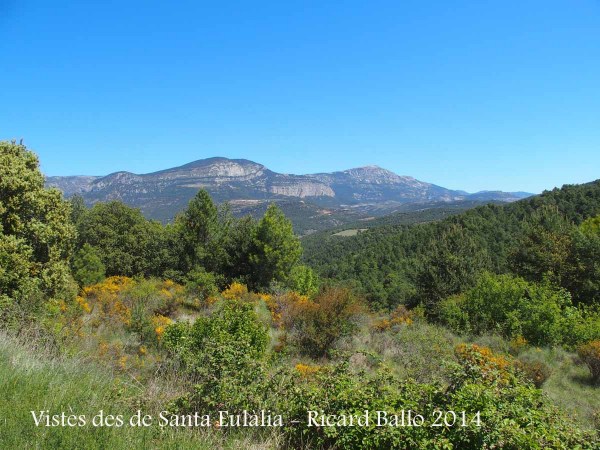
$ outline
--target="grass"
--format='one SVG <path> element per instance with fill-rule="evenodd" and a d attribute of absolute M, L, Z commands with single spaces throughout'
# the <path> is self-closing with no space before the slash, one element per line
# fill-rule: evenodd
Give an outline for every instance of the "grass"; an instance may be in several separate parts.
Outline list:
<path fill-rule="evenodd" d="M 458 338 L 442 327 L 418 321 L 410 325 L 403 324 L 394 326 L 393 329 L 382 332 L 376 332 L 364 329 L 342 348 L 347 351 L 354 350 L 365 351 L 378 356 L 384 364 L 390 367 L 402 378 L 410 378 L 423 383 L 438 382 L 446 384 L 448 364 L 454 360 L 454 348 L 459 342 Z"/>
<path fill-rule="evenodd" d="M 58 449 L 143 449 L 147 448 L 176 449 L 264 449 L 277 447 L 277 436 L 256 437 L 249 433 L 228 435 L 218 430 L 204 429 L 183 430 L 166 427 L 137 428 L 126 426 L 115 428 L 87 426 L 81 427 L 36 427 L 30 411 L 49 410 L 51 414 L 59 414 L 63 411 L 69 414 L 84 415 L 89 419 L 102 410 L 107 414 L 122 414 L 129 418 L 137 409 L 133 406 L 143 393 L 143 388 L 102 368 L 75 358 L 61 359 L 52 356 L 44 349 L 26 347 L 7 335 L 0 333 L 0 390 L 3 396 L 0 406 L 0 448 L 13 449 L 45 448 Z"/>
<path fill-rule="evenodd" d="M 592 429 L 600 429 L 600 386 L 591 384 L 591 377 L 588 368 L 578 360 L 576 355 L 560 349 L 530 349 L 529 352 L 537 353 L 552 369 L 552 374 L 545 383 L 542 388 L 547 395 L 560 407 L 565 410 L 583 426 Z"/>

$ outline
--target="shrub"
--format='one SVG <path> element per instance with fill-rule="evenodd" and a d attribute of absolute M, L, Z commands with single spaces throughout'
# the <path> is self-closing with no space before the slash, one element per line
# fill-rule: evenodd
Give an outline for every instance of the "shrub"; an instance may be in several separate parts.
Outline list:
<path fill-rule="evenodd" d="M 534 384 L 536 388 L 541 388 L 542 386 L 552 374 L 552 369 L 547 364 L 542 361 L 532 361 L 525 359 L 520 359 L 515 362 L 515 366 L 523 375 L 526 379 Z"/>
<path fill-rule="evenodd" d="M 592 380 L 596 383 L 600 382 L 600 340 L 596 340 L 587 343 L 580 346 L 577 351 L 579 356 L 586 364 L 588 366 L 592 376 Z"/>
<path fill-rule="evenodd" d="M 90 323 L 96 327 L 108 328 L 116 332 L 119 328 L 135 332 L 142 343 L 157 345 L 161 338 L 166 324 L 170 321 L 169 317 L 174 313 L 177 307 L 182 301 L 184 290 L 182 286 L 170 280 L 149 279 L 145 280 L 135 280 L 125 277 L 109 277 L 102 282 L 84 288 L 77 301 L 82 313 L 91 315 L 94 320 Z"/>
<path fill-rule="evenodd" d="M 473 378 L 479 379 L 500 381 L 506 384 L 509 380 L 511 375 L 509 369 L 511 365 L 511 361 L 502 355 L 494 354 L 489 348 L 476 345 L 477 344 L 461 344 L 456 347 L 455 352 L 459 362 L 463 367 L 465 374 Z"/>
<path fill-rule="evenodd" d="M 319 284 L 319 280 L 317 274 L 308 266 L 298 264 L 292 268 L 286 282 L 287 287 L 294 291 L 298 292 L 303 295 L 311 296 L 316 294 L 318 292 Z"/>
<path fill-rule="evenodd" d="M 218 292 L 218 285 L 220 280 L 218 276 L 211 272 L 207 272 L 201 268 L 191 271 L 187 276 L 187 281 L 185 285 L 187 293 L 191 296 L 197 297 L 201 301 L 205 301 L 210 297 L 216 295 Z"/>
<path fill-rule="evenodd" d="M 382 318 L 374 322 L 371 326 L 373 330 L 381 332 L 391 328 L 397 325 L 411 325 L 414 321 L 414 315 L 412 311 L 407 309 L 404 305 L 399 305 L 389 316 L 389 318 Z"/>
<path fill-rule="evenodd" d="M 349 289 L 338 287 L 326 287 L 312 300 L 295 293 L 286 294 L 277 300 L 276 315 L 281 317 L 280 321 L 284 328 L 289 330 L 302 352 L 317 357 L 324 356 L 337 340 L 353 333 L 356 329 L 358 317 L 364 310 L 363 304 Z"/>
<path fill-rule="evenodd" d="M 506 359 L 481 348 L 465 345 L 458 348 L 461 363 L 456 367 L 450 386 L 446 388 L 432 384 L 420 384 L 410 380 L 401 380 L 381 366 L 372 372 L 354 372 L 346 360 L 323 367 L 307 376 L 297 370 L 293 385 L 282 383 L 275 397 L 281 399 L 277 410 L 284 411 L 289 420 L 284 430 L 294 448 L 380 449 L 449 448 L 471 449 L 492 448 L 520 449 L 525 448 L 595 448 L 599 441 L 592 433 L 583 431 L 553 407 L 541 391 L 528 384 L 523 384 L 514 374 Z M 288 423 L 296 420 L 306 425 L 306 411 L 317 411 L 329 415 L 364 417 L 365 410 L 369 411 L 370 418 L 368 426 L 295 426 Z M 403 410 L 422 415 L 424 419 L 423 426 L 377 426 L 377 411 L 401 415 Z M 457 421 L 454 426 L 431 427 L 437 416 L 436 411 L 456 411 Z M 465 426 L 462 426 L 462 411 L 465 411 Z"/>
<path fill-rule="evenodd" d="M 259 321 L 252 304 L 233 300 L 226 300 L 219 304 L 210 316 L 198 318 L 193 325 L 175 324 L 166 327 L 163 341 L 166 347 L 181 360 L 187 373 L 195 382 L 194 390 L 177 402 L 178 407 L 185 410 L 198 410 L 215 411 L 227 409 L 231 412 L 256 408 L 262 395 L 265 376 L 265 366 L 264 362 L 269 337 L 265 326 Z"/>
<path fill-rule="evenodd" d="M 510 275 L 495 275 L 486 273 L 479 278 L 476 286 L 461 295 L 450 298 L 440 304 L 439 311 L 440 320 L 456 331 L 469 331 L 477 334 L 497 332 L 509 339 L 520 337 L 534 345 L 548 345 L 569 344 L 573 341 L 572 332 L 574 327 L 582 321 L 582 315 L 578 309 L 572 306 L 569 293 L 546 282 L 540 283 L 532 283 Z"/>
<path fill-rule="evenodd" d="M 247 287 L 243 284 L 237 282 L 233 282 L 230 286 L 221 293 L 222 297 L 228 300 L 239 300 L 248 295 L 249 292 Z"/>

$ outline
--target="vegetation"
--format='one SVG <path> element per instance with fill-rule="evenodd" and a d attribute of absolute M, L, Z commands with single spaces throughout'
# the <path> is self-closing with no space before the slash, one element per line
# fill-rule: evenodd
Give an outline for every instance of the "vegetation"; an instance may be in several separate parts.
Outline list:
<path fill-rule="evenodd" d="M 585 233 L 584 220 L 600 216 L 600 181 L 583 185 L 562 187 L 525 200 L 502 206 L 491 204 L 475 208 L 439 222 L 409 226 L 404 225 L 372 228 L 354 237 L 340 238 L 331 237 L 321 239 L 317 242 L 304 239 L 304 261 L 323 277 L 349 281 L 362 291 L 372 305 L 379 308 L 389 308 L 402 303 L 437 302 L 441 297 L 471 286 L 475 272 L 486 270 L 496 273 L 513 273 L 538 282 L 552 270 L 553 280 L 569 291 L 574 301 L 589 304 L 597 302 L 599 273 L 597 264 L 598 248 L 597 234 Z M 430 290 L 426 295 L 419 289 L 419 285 Z M 438 284 L 427 287 L 428 279 Z M 561 242 L 562 249 L 558 247 L 551 242 Z M 540 227 L 547 231 L 542 234 L 538 233 Z M 541 236 L 539 242 L 530 238 Z M 561 257 L 565 263 L 555 262 Z"/>
<path fill-rule="evenodd" d="M 596 383 L 600 381 L 600 340 L 595 340 L 581 345 L 578 349 L 578 353 L 582 360 L 586 363 L 590 370 L 592 376 L 592 380 Z"/>
<path fill-rule="evenodd" d="M 600 272 L 600 182 L 567 187 L 507 206 L 487 205 L 429 224 L 379 226 L 349 238 L 326 238 L 318 245 L 306 239 L 304 263 L 301 245 L 285 215 L 273 204 L 260 219 L 232 217 L 228 205 L 216 205 L 207 193 L 201 190 L 170 226 L 146 220 L 140 211 L 115 201 L 86 208 L 78 197 L 66 202 L 56 190 L 45 189 L 35 155 L 20 144 L 2 142 L 0 148 L 0 386 L 6 397 L 0 408 L 0 441 L 10 448 L 146 448 L 216 448 L 457 448 L 599 448 Z M 36 427 L 29 411 L 94 415 L 101 411 L 130 415 L 141 409 L 154 416 L 162 412 L 174 420 L 198 412 L 211 416 L 203 427 Z M 234 428 L 218 414 L 223 410 L 233 417 L 262 410 L 281 418 L 276 427 Z M 359 426 L 333 426 L 361 418 L 370 413 L 371 420 Z M 404 415 L 410 426 L 387 426 Z M 309 426 L 309 420 L 324 421 L 321 426 Z"/>
<path fill-rule="evenodd" d="M 450 297 L 439 303 L 438 308 L 439 320 L 453 330 L 481 334 L 492 331 L 502 335 L 509 340 L 520 338 L 533 345 L 561 345 L 572 346 L 600 337 L 600 321 L 597 315 L 588 313 L 586 322 L 582 319 L 583 311 L 572 306 L 569 292 L 563 289 L 555 287 L 547 282 L 538 284 L 526 281 L 519 277 L 508 275 L 493 275 L 485 272 L 479 279 L 476 286 L 462 294 Z"/>

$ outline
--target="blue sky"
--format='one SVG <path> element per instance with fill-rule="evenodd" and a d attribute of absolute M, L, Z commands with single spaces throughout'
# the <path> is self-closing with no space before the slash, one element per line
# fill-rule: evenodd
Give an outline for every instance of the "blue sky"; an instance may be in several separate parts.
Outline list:
<path fill-rule="evenodd" d="M 285 174 L 339 170 L 371 164 L 451 188 L 473 191 L 488 189 L 540 191 L 546 188 L 600 178 L 600 0 L 530 1 L 244 1 L 230 2 L 176 1 L 115 1 L 97 2 L 0 0 L 0 139 L 21 138 L 40 155 L 43 170 L 50 175 L 87 174 L 101 175 L 120 170 L 145 173 L 212 156 L 252 159 Z"/>

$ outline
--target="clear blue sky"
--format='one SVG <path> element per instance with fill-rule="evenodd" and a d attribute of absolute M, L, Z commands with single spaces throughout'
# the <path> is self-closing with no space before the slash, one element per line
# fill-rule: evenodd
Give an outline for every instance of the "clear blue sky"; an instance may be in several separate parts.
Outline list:
<path fill-rule="evenodd" d="M 49 175 L 104 174 L 119 170 L 144 173 L 212 156 L 252 159 L 286 174 L 330 171 L 372 164 L 447 187 L 472 191 L 487 189 L 539 191 L 553 186 L 600 179 L 600 0 L 486 1 L 280 1 L 109 1 L 101 2 L 0 0 L 0 139 L 21 138 L 40 155 L 43 170 Z"/>

